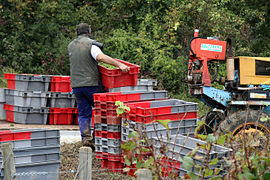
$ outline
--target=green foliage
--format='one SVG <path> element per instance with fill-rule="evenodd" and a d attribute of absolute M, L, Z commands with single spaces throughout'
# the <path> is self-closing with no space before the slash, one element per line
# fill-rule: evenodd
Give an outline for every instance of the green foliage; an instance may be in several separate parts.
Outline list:
<path fill-rule="evenodd" d="M 117 111 L 117 116 L 119 116 L 125 113 L 130 111 L 130 107 L 127 106 L 123 104 L 124 103 L 120 101 L 116 101 L 115 104 L 117 106 L 116 113 Z"/>
<path fill-rule="evenodd" d="M 17 72 L 27 73 L 58 74 L 69 74 L 69 64 L 67 46 L 71 40 L 75 38 L 75 27 L 81 22 L 89 23 L 92 29 L 94 38 L 105 44 L 104 52 L 111 56 L 141 65 L 141 77 L 157 78 L 161 87 L 175 94 L 181 94 L 187 92 L 187 88 L 181 80 L 183 72 L 187 68 L 188 44 L 193 35 L 193 30 L 198 27 L 201 36 L 218 36 L 223 40 L 232 38 L 235 55 L 270 56 L 269 25 L 269 1 L 254 1 L 246 0 L 238 1 L 234 0 L 212 1 L 203 0 L 187 1 L 172 0 L 164 1 L 157 0 L 139 1 L 118 0 L 92 1 L 80 1 L 76 0 L 68 1 L 61 0 L 53 1 L 46 0 L 42 1 L 32 0 L 21 1 L 13 0 L 2 0 L 0 4 L 0 62 L 3 66 L 12 68 Z M 221 64 L 219 76 L 226 75 L 225 66 Z M 216 83 L 215 87 L 223 88 Z"/>
<path fill-rule="evenodd" d="M 168 127 L 168 123 L 172 121 L 170 120 L 155 120 L 169 130 L 171 128 Z"/>

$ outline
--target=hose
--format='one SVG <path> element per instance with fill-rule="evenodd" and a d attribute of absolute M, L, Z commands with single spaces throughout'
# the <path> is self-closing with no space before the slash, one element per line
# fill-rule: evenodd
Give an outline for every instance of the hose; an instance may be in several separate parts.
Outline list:
<path fill-rule="evenodd" d="M 200 63 L 200 62 L 193 50 L 192 51 L 191 45 L 192 41 L 199 38 L 202 39 L 208 39 L 205 37 L 193 37 L 190 41 L 189 45 L 189 49 L 191 52 L 193 56 L 194 56 L 198 63 Z"/>

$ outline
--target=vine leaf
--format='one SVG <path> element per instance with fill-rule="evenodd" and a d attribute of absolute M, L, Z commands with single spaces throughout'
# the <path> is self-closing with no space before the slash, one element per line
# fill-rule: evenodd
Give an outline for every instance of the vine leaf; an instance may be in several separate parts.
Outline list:
<path fill-rule="evenodd" d="M 165 128 L 170 129 L 168 126 L 168 123 L 172 120 L 167 119 L 169 120 L 155 120 L 158 122 L 165 127 Z"/>
<path fill-rule="evenodd" d="M 261 116 L 260 121 L 263 122 L 267 122 L 269 119 L 269 117 L 267 116 Z"/>
<path fill-rule="evenodd" d="M 183 159 L 183 166 L 186 170 L 190 170 L 194 165 L 193 159 L 191 157 L 185 156 Z"/>

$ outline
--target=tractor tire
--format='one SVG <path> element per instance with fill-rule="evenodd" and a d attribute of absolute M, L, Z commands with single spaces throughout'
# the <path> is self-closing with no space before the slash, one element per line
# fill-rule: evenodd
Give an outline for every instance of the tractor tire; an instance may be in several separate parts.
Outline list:
<path fill-rule="evenodd" d="M 270 116 L 268 120 L 264 122 L 260 121 L 260 118 L 263 117 L 268 117 L 268 115 L 264 113 L 260 112 L 260 110 L 254 110 L 250 109 L 248 110 L 240 110 L 237 112 L 232 113 L 227 116 L 224 121 L 221 122 L 219 126 L 219 133 L 226 133 L 230 131 L 234 136 L 239 132 L 244 129 L 245 121 L 246 123 L 246 129 L 251 129 L 249 128 L 257 129 L 265 133 L 266 133 L 267 137 L 270 133 Z"/>

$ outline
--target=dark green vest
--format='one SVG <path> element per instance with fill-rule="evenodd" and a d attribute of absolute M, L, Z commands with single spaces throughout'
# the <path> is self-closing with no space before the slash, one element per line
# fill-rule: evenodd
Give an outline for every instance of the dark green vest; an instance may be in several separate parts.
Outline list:
<path fill-rule="evenodd" d="M 70 67 L 71 87 L 73 88 L 77 87 L 92 86 L 98 86 L 99 81 L 100 77 L 99 78 L 98 64 L 96 60 L 91 56 L 91 52 L 92 42 L 94 42 L 94 40 L 90 39 L 88 35 L 84 34 L 79 36 L 68 45 L 69 58 L 70 62 Z"/>

